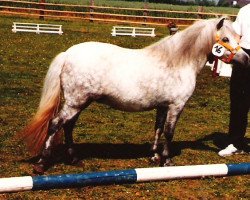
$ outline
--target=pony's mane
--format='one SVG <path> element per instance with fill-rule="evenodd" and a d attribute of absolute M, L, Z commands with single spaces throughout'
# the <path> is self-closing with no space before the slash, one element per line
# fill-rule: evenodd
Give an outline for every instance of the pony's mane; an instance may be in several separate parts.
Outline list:
<path fill-rule="evenodd" d="M 199 57 L 198 54 L 204 53 L 204 55 L 211 51 L 214 40 L 214 36 L 216 29 L 216 22 L 218 22 L 218 19 L 211 19 L 207 20 L 201 20 L 196 22 L 191 26 L 184 30 L 176 33 L 175 35 L 166 37 L 161 40 L 160 41 L 145 48 L 148 50 L 151 55 L 159 56 L 167 62 L 168 67 L 179 66 L 185 61 L 186 63 Z"/>

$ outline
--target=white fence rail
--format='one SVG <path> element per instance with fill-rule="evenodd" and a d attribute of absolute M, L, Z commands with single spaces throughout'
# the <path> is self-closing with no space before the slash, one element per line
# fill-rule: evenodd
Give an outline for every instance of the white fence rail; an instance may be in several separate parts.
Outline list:
<path fill-rule="evenodd" d="M 139 36 L 148 36 L 153 37 L 157 36 L 155 34 L 155 28 L 149 28 L 133 27 L 126 27 L 118 26 L 114 26 L 112 30 L 112 31 L 111 35 L 114 36 L 118 36 L 118 35 L 122 36 L 126 35 L 134 37 Z"/>
<path fill-rule="evenodd" d="M 62 30 L 62 25 L 48 24 L 43 24 L 29 23 L 25 23 L 13 22 L 12 31 L 12 32 L 16 33 L 17 32 L 34 32 L 38 34 L 43 33 L 53 33 L 62 35 L 63 31 Z"/>

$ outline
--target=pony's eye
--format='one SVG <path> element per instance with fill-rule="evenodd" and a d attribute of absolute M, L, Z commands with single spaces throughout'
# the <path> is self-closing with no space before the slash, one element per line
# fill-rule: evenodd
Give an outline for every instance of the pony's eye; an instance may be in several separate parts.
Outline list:
<path fill-rule="evenodd" d="M 225 37 L 221 40 L 224 42 L 229 42 L 229 39 L 226 37 Z"/>

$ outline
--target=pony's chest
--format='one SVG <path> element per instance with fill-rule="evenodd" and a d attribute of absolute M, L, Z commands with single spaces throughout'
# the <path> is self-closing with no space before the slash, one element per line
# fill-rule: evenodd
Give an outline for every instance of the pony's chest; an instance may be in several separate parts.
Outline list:
<path fill-rule="evenodd" d="M 158 97 L 164 99 L 166 99 L 171 102 L 176 100 L 185 101 L 191 96 L 194 90 L 196 81 L 196 77 L 195 74 L 188 70 L 184 69 L 182 70 L 181 70 L 177 73 L 169 73 L 165 78 L 163 81 L 163 84 L 161 84 L 161 91 L 162 89 L 161 96 Z"/>

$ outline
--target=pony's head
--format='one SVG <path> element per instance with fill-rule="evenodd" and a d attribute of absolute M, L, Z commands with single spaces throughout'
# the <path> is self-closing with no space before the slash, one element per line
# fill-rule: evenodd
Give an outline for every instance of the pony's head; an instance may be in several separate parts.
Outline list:
<path fill-rule="evenodd" d="M 237 63 L 246 66 L 250 65 L 249 64 L 249 57 L 247 53 L 239 46 L 239 39 L 232 26 L 232 22 L 223 17 L 218 20 L 216 27 L 215 36 L 214 34 L 215 43 L 212 50 L 213 55 L 217 57 L 226 63 Z"/>

